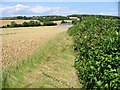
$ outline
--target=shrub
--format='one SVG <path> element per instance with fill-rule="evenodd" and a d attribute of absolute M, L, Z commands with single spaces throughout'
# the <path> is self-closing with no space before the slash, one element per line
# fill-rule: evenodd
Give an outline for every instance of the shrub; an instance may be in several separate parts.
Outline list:
<path fill-rule="evenodd" d="M 74 42 L 74 50 L 76 51 L 75 68 L 76 68 L 78 72 L 78 76 L 80 81 L 84 86 L 84 88 L 90 89 L 95 88 L 104 88 L 112 89 L 117 88 L 115 89 L 120 89 L 120 26 L 120 19 L 109 17 L 108 16 L 105 20 L 104 17 L 93 17 L 85 16 L 82 21 L 77 23 L 72 27 L 70 28 L 68 32 L 71 37 L 72 35 Z"/>
<path fill-rule="evenodd" d="M 23 22 L 23 26 L 26 27 L 30 26 L 28 22 Z"/>
<path fill-rule="evenodd" d="M 68 23 L 65 21 L 63 19 L 61 23 Z"/>
<path fill-rule="evenodd" d="M 6 24 L 5 26 L 2 26 L 2 28 L 7 28 Z"/>
<path fill-rule="evenodd" d="M 48 21 L 45 21 L 44 23 L 43 21 L 43 26 L 53 26 L 58 24 Z"/>
<path fill-rule="evenodd" d="M 23 25 L 21 24 L 16 24 L 16 27 L 23 27 Z"/>

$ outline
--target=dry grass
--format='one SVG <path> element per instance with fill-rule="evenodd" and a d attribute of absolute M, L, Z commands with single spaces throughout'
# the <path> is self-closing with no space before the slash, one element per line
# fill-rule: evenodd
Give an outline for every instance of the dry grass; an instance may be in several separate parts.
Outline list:
<path fill-rule="evenodd" d="M 9 24 L 10 25 L 12 21 L 14 21 L 18 24 L 22 24 L 24 22 L 35 21 L 39 21 L 37 20 L 0 20 L 1 24 L 0 22 L 0 26 L 3 26 Z"/>
<path fill-rule="evenodd" d="M 17 63 L 18 63 L 19 59 L 24 57 L 28 57 L 33 54 L 33 52 L 37 50 L 37 48 L 38 48 L 43 45 L 52 38 L 53 38 L 58 35 L 58 34 L 63 32 L 67 30 L 67 28 L 62 28 L 55 26 L 48 26 L 50 27 L 44 26 L 46 27 L 31 27 L 23 28 L 25 27 L 19 28 L 9 28 L 3 29 L 2 38 L 3 36 L 3 40 L 2 44 L 3 42 L 2 53 L 3 67 Z"/>

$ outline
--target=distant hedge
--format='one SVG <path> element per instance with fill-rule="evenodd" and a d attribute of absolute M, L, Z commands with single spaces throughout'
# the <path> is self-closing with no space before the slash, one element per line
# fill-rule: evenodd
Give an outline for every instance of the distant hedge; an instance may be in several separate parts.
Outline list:
<path fill-rule="evenodd" d="M 72 27 L 68 30 L 69 35 L 73 37 L 74 45 L 74 50 L 76 51 L 75 68 L 76 68 L 78 72 L 79 81 L 83 84 L 84 88 L 89 89 L 104 89 L 115 90 L 113 89 L 119 90 L 120 88 L 120 20 L 119 18 L 111 17 L 105 17 L 99 16 L 101 17 L 95 16 L 87 16 L 83 18 L 82 21 L 78 22 Z"/>
<path fill-rule="evenodd" d="M 23 16 L 9 17 L 3 17 L 2 20 L 36 20 L 45 21 L 43 20 L 47 21 L 51 21 L 64 20 L 69 20 L 69 18 L 65 16 L 59 16 L 55 15 L 52 15 L 48 16 L 33 16 L 31 17 Z"/>
<path fill-rule="evenodd" d="M 53 26 L 58 24 L 48 21 L 45 21 L 44 23 L 43 21 L 43 26 Z"/>
<path fill-rule="evenodd" d="M 4 28 L 8 28 L 21 27 L 28 27 L 41 26 L 53 26 L 57 24 L 49 21 L 46 21 L 42 22 L 44 24 L 40 24 L 42 23 L 38 21 L 37 21 L 23 22 L 22 24 L 18 24 L 14 21 L 12 21 L 10 25 L 8 24 L 4 26 L 1 27 Z"/>
<path fill-rule="evenodd" d="M 63 20 L 62 19 L 61 24 L 63 23 L 67 23 L 67 21 Z"/>

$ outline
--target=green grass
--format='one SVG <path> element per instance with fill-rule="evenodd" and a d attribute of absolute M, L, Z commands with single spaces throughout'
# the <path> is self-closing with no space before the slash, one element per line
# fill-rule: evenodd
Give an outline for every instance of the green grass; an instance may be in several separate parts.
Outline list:
<path fill-rule="evenodd" d="M 27 88 L 48 88 L 70 88 L 81 87 L 81 86 L 78 81 L 77 78 L 74 67 L 74 53 L 72 50 L 72 41 L 65 32 L 60 34 L 57 37 L 51 40 L 45 45 L 41 48 L 40 48 L 29 58 L 25 58 L 28 60 L 22 59 L 20 63 L 19 62 L 16 66 L 12 66 L 6 69 L 6 71 L 4 71 L 4 87 L 16 88 L 20 87 Z"/>

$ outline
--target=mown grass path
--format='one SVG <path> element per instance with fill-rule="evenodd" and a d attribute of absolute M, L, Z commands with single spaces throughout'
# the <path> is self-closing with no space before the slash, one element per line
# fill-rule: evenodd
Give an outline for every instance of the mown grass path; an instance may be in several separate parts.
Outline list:
<path fill-rule="evenodd" d="M 66 31 L 57 36 L 57 38 L 49 42 L 48 45 L 46 45 L 42 51 L 42 57 L 39 59 L 43 59 L 37 62 L 34 62 L 32 64 L 34 63 L 33 68 L 31 65 L 26 67 L 24 64 L 24 67 L 20 68 L 16 72 L 16 74 L 11 73 L 13 74 L 12 75 L 16 80 L 14 81 L 13 79 L 12 87 L 16 87 L 33 88 L 67 88 L 80 88 L 81 86 L 78 81 L 76 73 L 74 66 L 74 58 L 75 58 L 73 53 L 72 46 L 72 41 L 68 35 L 67 35 Z M 38 53 L 38 55 L 37 58 L 39 55 Z"/>

